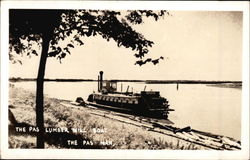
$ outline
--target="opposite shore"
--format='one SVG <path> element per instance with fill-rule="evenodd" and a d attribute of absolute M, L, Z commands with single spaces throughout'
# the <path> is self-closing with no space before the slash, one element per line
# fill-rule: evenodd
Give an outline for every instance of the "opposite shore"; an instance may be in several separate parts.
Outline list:
<path fill-rule="evenodd" d="M 108 81 L 115 82 L 142 82 L 148 84 L 203 84 L 221 86 L 225 86 L 229 87 L 232 86 L 232 88 L 237 88 L 242 86 L 242 81 L 238 81 L 222 80 L 223 81 L 214 80 L 208 81 L 210 80 L 136 80 L 118 79 L 111 79 Z M 92 81 L 96 82 L 99 80 L 91 79 L 51 79 L 45 78 L 44 81 L 61 82 L 92 82 Z M 34 78 L 25 78 L 17 77 L 16 77 L 9 78 L 9 81 L 12 82 L 32 81 L 36 81 L 36 79 Z"/>

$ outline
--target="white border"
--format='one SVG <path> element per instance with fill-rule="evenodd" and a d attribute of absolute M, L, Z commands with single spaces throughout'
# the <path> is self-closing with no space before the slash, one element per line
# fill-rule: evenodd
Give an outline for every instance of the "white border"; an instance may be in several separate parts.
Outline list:
<path fill-rule="evenodd" d="M 116 158 L 120 158 L 124 159 L 128 158 L 159 159 L 164 159 L 168 158 L 173 159 L 199 159 L 203 158 L 210 159 L 249 159 L 249 81 L 249 2 L 221 2 L 217 1 L 213 2 L 183 2 L 147 1 L 68 1 L 2 1 L 1 4 L 1 142 L 1 158 L 21 158 L 26 159 L 31 158 L 33 159 L 40 158 L 77 159 L 92 159 L 99 158 L 103 159 Z M 212 11 L 243 11 L 243 51 L 242 78 L 243 82 L 242 99 L 242 119 L 241 123 L 242 133 L 242 150 L 238 151 L 188 151 L 166 150 L 85 150 L 50 149 L 8 149 L 8 111 L 7 113 L 8 107 L 8 61 L 8 8 L 37 8 L 42 9 L 46 8 L 57 9 L 76 9 L 80 8 L 93 9 L 113 9 L 117 10 L 134 9 L 150 9 L 155 10 L 159 9 L 187 11 L 187 10 Z"/>

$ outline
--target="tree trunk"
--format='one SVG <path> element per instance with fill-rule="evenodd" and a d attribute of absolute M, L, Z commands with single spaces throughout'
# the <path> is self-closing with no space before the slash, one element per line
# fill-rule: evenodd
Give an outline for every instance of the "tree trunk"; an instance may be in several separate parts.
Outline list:
<path fill-rule="evenodd" d="M 36 85 L 36 124 L 38 128 L 39 126 L 39 131 L 37 137 L 37 148 L 44 148 L 44 108 L 44 79 L 45 69 L 48 53 L 49 44 L 50 40 L 50 36 L 47 34 L 43 34 L 42 37 L 42 50 L 39 67 L 38 72 L 37 80 Z"/>

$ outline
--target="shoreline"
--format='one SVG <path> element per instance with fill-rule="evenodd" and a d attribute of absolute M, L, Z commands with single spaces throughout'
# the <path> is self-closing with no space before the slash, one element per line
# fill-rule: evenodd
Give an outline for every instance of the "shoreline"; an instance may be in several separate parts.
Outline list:
<path fill-rule="evenodd" d="M 205 86 L 212 87 L 227 88 L 242 89 L 242 84 L 234 83 L 229 83 L 225 84 L 208 84 Z"/>
<path fill-rule="evenodd" d="M 116 82 L 139 82 L 147 84 L 199 84 L 212 85 L 216 85 L 220 86 L 221 85 L 230 86 L 231 84 L 235 86 L 242 86 L 242 81 L 238 81 L 222 80 L 137 80 L 119 79 L 110 79 L 107 81 Z M 96 82 L 99 80 L 93 79 L 53 79 L 45 78 L 44 81 L 47 82 Z M 14 78 L 9 78 L 9 82 L 35 82 L 36 80 L 36 78 L 28 78 L 12 77 Z"/>
<path fill-rule="evenodd" d="M 190 150 L 199 149 L 209 149 L 199 145 L 161 134 L 152 133 L 143 128 L 137 127 L 119 122 L 102 117 L 91 114 L 91 111 L 83 107 L 67 107 L 61 103 L 69 103 L 70 101 L 45 96 L 45 105 L 44 107 L 45 127 L 52 129 L 59 128 L 67 128 L 71 131 L 65 132 L 57 132 L 55 131 L 47 136 L 46 148 L 82 148 L 117 149 L 186 149 Z M 9 102 L 11 107 L 9 107 L 13 113 L 16 119 L 20 123 L 26 123 L 32 126 L 35 126 L 35 113 L 34 106 L 35 98 L 34 93 L 12 86 L 10 89 L 10 97 Z M 10 148 L 33 148 L 35 145 L 35 137 L 26 137 L 36 133 L 36 129 L 34 128 L 32 133 L 25 132 L 23 133 L 10 133 L 9 140 Z M 57 136 L 61 136 L 63 140 L 50 140 Z M 79 130 L 73 133 L 72 128 Z M 29 115 L 24 115 L 25 111 L 28 111 Z M 74 139 L 71 141 L 72 137 L 77 137 Z M 21 136 L 21 140 L 17 138 Z M 32 143 L 28 142 L 32 139 Z"/>
<path fill-rule="evenodd" d="M 61 133 L 48 135 L 45 146 L 48 148 L 78 148 L 87 149 L 91 148 L 108 149 L 206 149 L 200 146 L 170 137 L 164 136 L 160 134 L 153 134 L 144 129 L 110 120 L 104 117 L 91 115 L 89 111 L 83 107 L 79 108 L 65 107 L 59 103 L 65 101 L 54 98 L 45 97 L 44 113 L 45 121 L 45 127 L 58 128 L 56 127 L 77 128 L 85 128 L 86 133 L 69 134 Z M 20 124 L 26 123 L 30 126 L 35 126 L 35 97 L 33 93 L 20 88 L 10 87 L 10 96 L 9 103 L 10 107 L 9 108 L 15 117 L 16 121 Z M 20 132 L 13 131 L 10 126 L 9 145 L 10 148 L 35 148 L 35 135 L 24 131 Z M 76 145 L 75 141 L 69 142 L 67 141 L 75 137 L 76 141 L 81 145 Z M 91 145 L 82 145 L 79 141 L 84 142 Z M 93 128 L 98 129 L 98 133 L 93 131 Z M 103 144 L 109 144 L 107 145 L 96 145 L 96 143 Z M 101 132 L 106 129 L 106 132 Z M 62 139 L 58 138 L 58 135 Z"/>

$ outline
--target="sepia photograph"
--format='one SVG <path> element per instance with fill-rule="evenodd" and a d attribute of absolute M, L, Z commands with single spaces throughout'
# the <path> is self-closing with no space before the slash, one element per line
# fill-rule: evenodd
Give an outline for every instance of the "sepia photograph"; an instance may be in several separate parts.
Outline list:
<path fill-rule="evenodd" d="M 246 3 L 235 2 L 230 5 L 213 5 L 216 9 L 195 7 L 191 9 L 186 6 L 177 8 L 172 2 L 167 8 L 167 3 L 137 2 L 106 2 L 94 3 L 81 1 L 69 5 L 45 2 L 39 6 L 36 2 L 34 7 L 30 1 L 22 5 L 15 3 L 5 3 L 3 12 L 6 19 L 3 24 L 5 32 L 0 38 L 6 40 L 1 45 L 6 49 L 1 51 L 1 86 L 1 119 L 1 140 L 2 155 L 10 157 L 11 153 L 19 153 L 23 155 L 15 158 L 25 158 L 25 153 L 48 153 L 60 153 L 56 158 L 69 158 L 68 151 L 78 153 L 81 158 L 87 158 L 88 153 L 99 153 L 93 157 L 104 158 L 170 158 L 178 158 L 182 153 L 194 153 L 200 151 L 206 154 L 212 151 L 214 157 L 218 158 L 225 153 L 226 157 L 244 157 L 249 156 L 248 146 L 249 138 L 249 100 L 247 96 L 249 91 L 249 64 L 249 52 L 247 52 L 249 37 L 243 36 L 250 32 L 246 25 L 246 19 L 249 14 L 249 7 L 246 11 Z M 2 73 L 4 67 L 8 68 Z M 101 156 L 108 153 L 112 155 Z M 183 154 L 182 158 L 188 158 Z"/>

